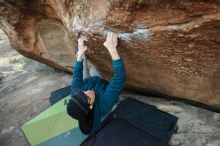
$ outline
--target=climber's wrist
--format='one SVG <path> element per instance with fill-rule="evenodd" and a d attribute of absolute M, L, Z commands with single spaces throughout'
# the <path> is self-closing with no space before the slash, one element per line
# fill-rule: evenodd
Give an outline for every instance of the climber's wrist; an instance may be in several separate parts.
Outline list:
<path fill-rule="evenodd" d="M 82 61 L 82 57 L 83 59 L 84 52 L 77 52 L 77 61 L 83 62 Z"/>
<path fill-rule="evenodd" d="M 112 60 L 116 60 L 120 59 L 120 57 L 117 51 L 117 50 L 113 51 L 109 51 L 109 52 L 111 56 Z"/>

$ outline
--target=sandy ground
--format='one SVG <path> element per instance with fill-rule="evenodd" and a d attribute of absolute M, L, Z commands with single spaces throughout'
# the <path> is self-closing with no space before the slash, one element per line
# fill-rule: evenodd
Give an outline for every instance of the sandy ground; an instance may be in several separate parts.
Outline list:
<path fill-rule="evenodd" d="M 56 71 L 44 65 L 28 59 L 20 55 L 14 50 L 10 46 L 7 38 L 1 30 L 0 33 L 0 146 L 27 146 L 29 145 L 25 137 L 21 131 L 20 128 L 23 124 L 50 106 L 48 100 L 51 92 L 62 87 L 69 85 L 71 81 L 71 76 L 62 72 Z M 220 146 L 220 114 L 183 103 L 175 101 L 169 101 L 153 97 L 148 97 L 139 95 L 127 91 L 122 93 L 120 98 L 123 99 L 129 96 L 150 104 L 156 105 L 160 109 L 175 115 L 179 118 L 178 125 L 178 129 L 177 133 L 173 135 L 170 144 L 174 146 Z"/>

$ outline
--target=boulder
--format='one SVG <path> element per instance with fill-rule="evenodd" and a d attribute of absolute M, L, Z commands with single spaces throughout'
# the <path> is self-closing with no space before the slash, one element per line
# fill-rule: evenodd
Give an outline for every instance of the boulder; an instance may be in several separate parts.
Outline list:
<path fill-rule="evenodd" d="M 82 34 L 88 36 L 88 50 L 87 55 L 102 73 L 104 77 L 110 79 L 112 75 L 111 59 L 107 51 L 103 46 L 107 31 L 111 30 L 118 34 L 119 38 L 118 50 L 125 63 L 127 76 L 126 81 L 126 87 L 146 93 L 156 93 L 172 97 L 198 102 L 216 109 L 220 109 L 220 0 L 209 1 L 199 0 L 195 1 L 187 0 L 176 0 L 172 1 L 166 0 L 110 0 L 95 0 L 91 1 L 83 0 L 40 0 L 36 1 L 32 0 L 0 0 L 0 28 L 3 29 L 9 38 L 12 47 L 25 56 L 67 72 L 72 72 L 72 65 L 75 58 L 75 48 L 78 36 Z"/>

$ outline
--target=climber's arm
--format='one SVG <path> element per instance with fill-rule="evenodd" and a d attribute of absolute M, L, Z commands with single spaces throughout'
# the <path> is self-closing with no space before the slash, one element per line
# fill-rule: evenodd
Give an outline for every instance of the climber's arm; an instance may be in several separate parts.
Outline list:
<path fill-rule="evenodd" d="M 106 40 L 104 44 L 104 45 L 108 50 L 112 58 L 112 62 L 114 73 L 114 74 L 112 78 L 109 82 L 103 95 L 101 99 L 101 104 L 102 114 L 104 115 L 110 111 L 113 106 L 118 100 L 119 95 L 123 88 L 125 83 L 125 69 L 123 61 L 120 57 L 118 53 L 116 48 L 117 44 L 117 35 L 111 32 L 109 32 Z"/>
<path fill-rule="evenodd" d="M 83 79 L 83 66 L 82 59 L 84 54 L 87 49 L 87 48 L 84 44 L 85 38 L 80 38 L 78 41 L 78 46 L 77 59 L 73 67 L 73 77 L 71 89 L 71 95 L 73 95 L 73 94 L 78 87 L 80 89 L 82 85 Z"/>

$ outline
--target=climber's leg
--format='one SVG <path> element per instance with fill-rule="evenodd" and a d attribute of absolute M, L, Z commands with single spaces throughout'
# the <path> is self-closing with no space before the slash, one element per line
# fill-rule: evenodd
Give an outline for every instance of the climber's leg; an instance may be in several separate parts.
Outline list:
<path fill-rule="evenodd" d="M 90 72 L 88 68 L 87 62 L 87 58 L 85 54 L 83 56 L 83 79 L 89 78 L 90 76 Z"/>
<path fill-rule="evenodd" d="M 91 67 L 89 71 L 90 71 L 90 76 L 92 77 L 97 76 L 101 78 L 102 78 L 101 74 L 99 73 L 97 69 L 93 66 L 94 67 Z"/>

